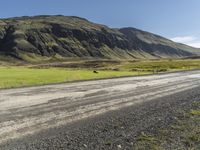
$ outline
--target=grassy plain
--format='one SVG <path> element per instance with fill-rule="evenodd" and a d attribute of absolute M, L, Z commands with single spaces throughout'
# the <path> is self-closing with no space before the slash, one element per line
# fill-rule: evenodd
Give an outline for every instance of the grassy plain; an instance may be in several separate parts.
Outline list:
<path fill-rule="evenodd" d="M 37 69 L 25 67 L 0 67 L 0 88 L 7 88 L 22 87 L 27 86 L 42 85 L 54 83 L 58 83 L 65 82 L 81 80 L 97 79 L 104 78 L 116 77 L 127 76 L 131 76 L 138 75 L 138 72 L 118 71 L 100 71 L 98 74 L 93 72 L 92 70 L 80 69 L 75 69 L 55 68 Z M 140 74 L 148 74 L 148 72 L 143 72 Z"/>
<path fill-rule="evenodd" d="M 59 83 L 73 81 L 85 80 L 107 78 L 115 77 L 132 76 L 142 75 L 149 74 L 153 74 L 161 72 L 175 71 L 179 70 L 200 69 L 200 59 L 184 59 L 174 60 L 164 59 L 162 60 L 145 60 L 123 61 L 97 60 L 84 61 L 82 60 L 71 61 L 55 62 L 50 62 L 30 64 L 21 65 L 17 66 L 13 64 L 1 63 L 0 68 L 0 88 L 9 88 L 29 86 L 42 85 L 54 83 Z M 98 71 L 98 73 L 93 73 L 94 69 Z"/>

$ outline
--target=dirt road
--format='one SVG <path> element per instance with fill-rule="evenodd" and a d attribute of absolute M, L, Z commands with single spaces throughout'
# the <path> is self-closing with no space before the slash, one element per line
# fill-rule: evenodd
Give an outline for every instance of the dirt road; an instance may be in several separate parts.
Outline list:
<path fill-rule="evenodd" d="M 148 102 L 152 102 L 156 99 L 175 94 L 181 92 L 190 90 L 199 87 L 200 83 L 200 71 L 190 71 L 186 72 L 182 72 L 148 76 L 136 77 L 132 77 L 91 81 L 80 82 L 64 84 L 50 85 L 38 87 L 22 88 L 17 89 L 1 90 L 0 93 L 0 145 L 8 145 L 13 142 L 24 138 L 47 132 L 52 129 L 56 130 L 61 127 L 65 126 L 90 118 L 94 118 L 106 113 L 115 111 Z M 87 145 L 82 145 L 85 146 L 87 149 Z"/>

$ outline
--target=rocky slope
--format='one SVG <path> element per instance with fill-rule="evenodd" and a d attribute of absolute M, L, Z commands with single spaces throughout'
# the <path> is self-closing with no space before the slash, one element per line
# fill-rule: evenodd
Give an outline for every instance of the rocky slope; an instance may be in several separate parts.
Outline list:
<path fill-rule="evenodd" d="M 112 29 L 106 26 L 93 23 L 85 19 L 77 17 L 53 16 L 37 16 L 33 17 L 24 17 L 4 19 L 0 19 L 0 59 L 6 57 L 19 59 L 27 61 L 48 58 L 63 58 L 67 57 L 74 58 L 94 58 L 117 59 L 147 58 L 164 58 L 183 57 L 196 55 L 197 49 L 181 44 L 176 43 L 162 37 L 146 32 L 132 28 Z"/>

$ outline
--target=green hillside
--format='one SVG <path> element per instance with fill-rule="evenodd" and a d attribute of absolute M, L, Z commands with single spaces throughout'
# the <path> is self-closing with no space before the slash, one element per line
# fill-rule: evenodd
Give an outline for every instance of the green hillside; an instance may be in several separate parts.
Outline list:
<path fill-rule="evenodd" d="M 194 48 L 181 44 L 176 43 L 160 36 L 159 36 L 133 28 L 112 29 L 106 26 L 93 23 L 85 19 L 77 17 L 55 16 L 36 16 L 34 17 L 23 17 L 4 19 L 0 19 L 0 58 L 4 59 L 8 61 L 12 58 L 17 60 L 28 61 L 33 61 L 57 59 L 56 60 L 69 58 L 100 59 L 132 59 L 149 58 L 147 59 L 156 58 L 175 58 L 197 56 L 199 49 Z"/>

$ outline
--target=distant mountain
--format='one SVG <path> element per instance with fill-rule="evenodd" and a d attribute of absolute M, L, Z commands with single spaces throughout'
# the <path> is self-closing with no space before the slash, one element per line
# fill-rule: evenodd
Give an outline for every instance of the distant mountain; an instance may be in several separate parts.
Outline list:
<path fill-rule="evenodd" d="M 72 16 L 68 17 L 64 16 L 42 16 L 28 17 L 27 16 L 14 18 L 4 19 L 0 19 L 0 59 L 5 57 L 18 59 L 27 61 L 51 58 L 86 58 L 122 59 L 145 58 L 175 58 L 196 56 L 199 50 L 199 49 L 194 48 L 183 44 L 177 43 L 157 35 L 147 32 L 132 28 L 113 29 L 103 25 L 96 24 L 82 18 Z"/>

